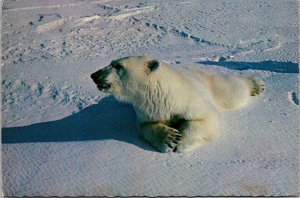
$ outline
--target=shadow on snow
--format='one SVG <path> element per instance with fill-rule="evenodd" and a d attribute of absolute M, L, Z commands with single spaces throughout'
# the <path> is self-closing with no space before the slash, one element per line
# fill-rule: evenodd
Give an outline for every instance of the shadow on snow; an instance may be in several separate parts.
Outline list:
<path fill-rule="evenodd" d="M 213 65 L 225 67 L 229 69 L 240 70 L 245 70 L 249 69 L 258 70 L 264 70 L 273 72 L 284 73 L 299 73 L 298 63 L 288 62 L 271 61 L 253 62 L 243 62 L 223 61 L 219 62 L 207 61 L 203 61 L 199 62 L 196 62 L 205 65 Z"/>
<path fill-rule="evenodd" d="M 7 128 L 2 128 L 2 143 L 22 143 L 45 142 L 54 142 L 79 141 L 113 139 L 130 143 L 151 151 L 153 149 L 138 137 L 138 131 L 135 123 L 136 115 L 131 105 L 116 101 L 112 95 L 104 98 L 97 104 L 86 108 L 78 113 L 62 119 L 60 120 L 35 124 L 27 126 Z"/>

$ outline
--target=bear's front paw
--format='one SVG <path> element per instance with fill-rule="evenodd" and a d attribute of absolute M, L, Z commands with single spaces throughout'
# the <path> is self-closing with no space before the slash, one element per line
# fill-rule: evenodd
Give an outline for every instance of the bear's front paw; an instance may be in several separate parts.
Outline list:
<path fill-rule="evenodd" d="M 162 152 L 176 152 L 177 150 L 177 148 L 181 142 L 182 138 L 182 134 L 177 130 L 173 128 L 168 128 L 168 130 L 166 132 L 166 138 L 165 136 L 163 143 L 163 147 Z"/>

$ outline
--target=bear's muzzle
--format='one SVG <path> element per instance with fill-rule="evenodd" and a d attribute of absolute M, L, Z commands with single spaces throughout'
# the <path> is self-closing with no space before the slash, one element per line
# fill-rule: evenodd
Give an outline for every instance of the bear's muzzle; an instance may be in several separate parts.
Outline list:
<path fill-rule="evenodd" d="M 110 68 L 106 67 L 107 68 L 104 68 L 92 74 L 91 73 L 91 77 L 96 85 L 97 85 L 97 87 L 100 91 L 104 91 L 108 90 L 111 86 L 111 84 L 107 82 L 106 78 L 110 72 Z"/>

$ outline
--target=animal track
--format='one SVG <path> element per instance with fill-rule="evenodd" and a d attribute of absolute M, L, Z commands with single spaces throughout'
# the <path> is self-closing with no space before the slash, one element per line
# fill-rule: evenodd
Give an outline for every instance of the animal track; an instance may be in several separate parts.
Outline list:
<path fill-rule="evenodd" d="M 184 39 L 190 39 L 197 43 L 206 44 L 204 45 L 213 46 L 228 47 L 230 47 L 223 44 L 212 42 L 201 38 L 197 36 L 191 35 L 188 33 L 184 31 L 182 31 L 176 28 L 172 28 L 170 29 L 166 27 L 156 24 L 148 22 L 146 22 L 145 25 L 150 28 L 152 28 L 158 31 L 162 31 L 163 33 L 164 34 L 169 33 L 176 36 L 180 37 Z"/>
<path fill-rule="evenodd" d="M 280 39 L 281 40 L 280 36 L 276 34 L 277 35 L 270 35 L 269 37 L 265 38 L 257 38 L 244 41 L 240 40 L 238 44 L 235 46 L 232 47 L 235 49 L 233 53 L 232 51 L 232 54 L 244 54 L 242 55 L 253 53 L 258 51 L 260 52 L 262 51 L 267 52 L 277 50 L 282 46 Z"/>

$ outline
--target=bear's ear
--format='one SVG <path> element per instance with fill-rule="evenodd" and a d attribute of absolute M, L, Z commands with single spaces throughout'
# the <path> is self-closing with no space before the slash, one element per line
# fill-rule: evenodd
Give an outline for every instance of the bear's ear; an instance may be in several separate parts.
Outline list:
<path fill-rule="evenodd" d="M 149 61 L 147 66 L 150 72 L 152 72 L 156 70 L 159 66 L 160 65 L 159 61 L 155 60 L 150 60 L 152 61 Z"/>

